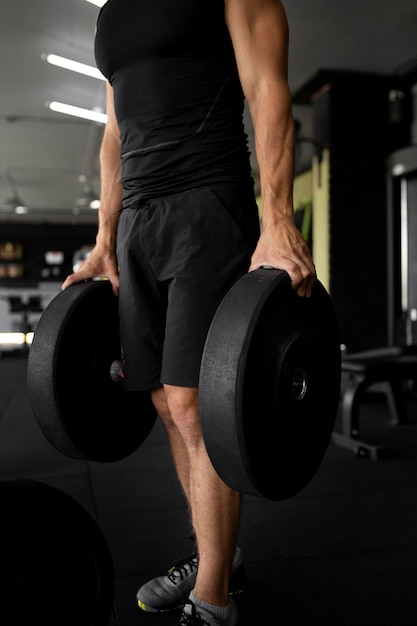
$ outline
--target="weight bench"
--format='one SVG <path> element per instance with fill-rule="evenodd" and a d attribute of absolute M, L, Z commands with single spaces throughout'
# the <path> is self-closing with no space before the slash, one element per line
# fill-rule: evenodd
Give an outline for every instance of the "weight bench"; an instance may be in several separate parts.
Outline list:
<path fill-rule="evenodd" d="M 389 412 L 394 424 L 406 423 L 410 421 L 407 416 L 404 394 L 404 381 L 417 380 L 417 346 L 393 346 L 348 355 L 342 358 L 342 386 L 340 402 L 341 418 L 341 433 L 333 431 L 332 436 L 332 442 L 342 447 L 352 450 L 357 456 L 366 457 L 376 460 L 380 459 L 384 449 L 382 445 L 363 442 L 359 438 L 359 409 L 362 396 L 370 386 L 379 383 L 378 389 L 384 392 L 387 399 Z"/>

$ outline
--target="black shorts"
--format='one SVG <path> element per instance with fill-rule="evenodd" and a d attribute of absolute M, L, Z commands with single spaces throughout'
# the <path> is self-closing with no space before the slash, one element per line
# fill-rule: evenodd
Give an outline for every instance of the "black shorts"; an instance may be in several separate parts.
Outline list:
<path fill-rule="evenodd" d="M 207 333 L 214 314 L 222 298 L 235 281 L 248 270 L 250 259 L 259 236 L 259 217 L 253 193 L 243 193 L 237 186 L 229 187 L 223 186 L 204 187 L 165 197 L 143 200 L 132 208 L 123 210 L 118 226 L 117 251 L 120 274 L 120 294 L 119 301 L 121 341 L 125 362 L 124 387 L 131 391 L 155 388 L 163 384 L 191 387 L 198 387 L 201 358 Z"/>

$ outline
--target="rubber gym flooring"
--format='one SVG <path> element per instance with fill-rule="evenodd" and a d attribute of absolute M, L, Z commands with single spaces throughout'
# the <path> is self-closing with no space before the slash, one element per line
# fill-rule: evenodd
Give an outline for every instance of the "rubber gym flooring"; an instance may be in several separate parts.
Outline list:
<path fill-rule="evenodd" d="M 384 397 L 372 390 L 361 405 L 361 439 L 383 444 L 389 453 L 382 461 L 357 458 L 353 453 L 331 443 L 320 467 L 310 484 L 292 499 L 277 502 L 245 495 L 239 543 L 244 552 L 248 584 L 246 592 L 237 597 L 240 626 L 308 626 L 315 622 L 321 626 L 412 626 L 417 624 L 417 401 L 412 393 L 407 400 L 411 424 L 392 426 Z M 102 464 L 70 459 L 54 449 L 41 432 L 32 413 L 26 389 L 26 355 L 4 353 L 0 359 L 0 483 L 31 480 L 64 493 L 93 519 L 110 554 L 113 569 L 114 597 L 104 601 L 107 626 L 176 626 L 180 614 L 147 614 L 136 607 L 135 590 L 148 579 L 165 571 L 171 563 L 193 551 L 188 534 L 187 513 L 174 472 L 164 432 L 158 421 L 142 446 L 127 458 L 114 463 Z M 78 614 L 73 626 L 97 624 L 87 613 L 90 577 L 93 589 L 101 573 L 91 574 L 79 556 L 73 569 L 69 566 L 70 552 L 77 553 L 81 540 L 66 519 L 53 521 L 50 532 L 47 522 L 38 521 L 26 527 L 33 545 L 39 537 L 37 563 L 29 563 L 31 551 L 21 554 L 18 576 L 12 538 L 18 533 L 20 543 L 25 539 L 15 522 L 31 518 L 26 509 L 9 522 L 7 515 L 0 515 L 0 568 L 3 591 L 14 575 L 13 590 L 0 598 L 0 624 L 8 610 L 7 624 L 27 626 L 24 608 L 33 621 L 42 620 L 42 603 L 56 602 L 56 626 L 61 626 L 70 607 Z M 27 596 L 39 576 L 43 577 L 36 603 Z M 56 547 L 57 535 L 75 548 L 66 552 Z M 34 496 L 34 506 L 43 507 L 42 498 Z M 84 593 L 73 592 L 79 580 Z M 46 520 L 51 522 L 50 512 L 44 511 Z M 32 499 L 24 498 L 26 508 Z M 78 383 L 74 375 L 74 394 Z"/>

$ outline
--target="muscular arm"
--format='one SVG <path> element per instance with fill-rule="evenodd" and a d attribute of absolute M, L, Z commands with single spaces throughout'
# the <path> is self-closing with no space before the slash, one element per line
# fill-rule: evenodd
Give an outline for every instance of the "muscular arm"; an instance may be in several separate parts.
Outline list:
<path fill-rule="evenodd" d="M 112 87 L 107 82 L 107 113 L 108 117 L 100 150 L 100 167 L 101 185 L 100 204 L 96 244 L 91 254 L 82 264 L 77 272 L 68 276 L 62 285 L 62 289 L 80 281 L 96 277 L 106 277 L 111 281 L 113 290 L 117 295 L 119 286 L 116 253 L 116 238 L 119 215 L 122 206 L 121 201 L 122 192 L 120 180 L 121 165 L 120 160 L 120 141 L 119 132 L 114 110 L 114 100 Z"/>
<path fill-rule="evenodd" d="M 315 269 L 307 246 L 301 234 L 295 226 L 293 204 L 294 127 L 290 92 L 287 80 L 288 52 L 288 26 L 285 12 L 280 0 L 225 0 L 225 15 L 235 52 L 241 82 L 249 108 L 254 128 L 256 154 L 259 168 L 263 206 L 263 216 L 262 233 L 252 259 L 250 271 L 266 264 L 288 271 L 293 286 L 300 295 L 309 295 L 315 280 Z"/>

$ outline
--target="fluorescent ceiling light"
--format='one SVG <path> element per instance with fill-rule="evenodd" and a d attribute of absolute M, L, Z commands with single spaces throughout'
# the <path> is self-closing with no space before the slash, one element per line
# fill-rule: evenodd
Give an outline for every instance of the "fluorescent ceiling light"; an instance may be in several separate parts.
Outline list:
<path fill-rule="evenodd" d="M 26 335 L 22 332 L 12 332 L 10 333 L 0 333 L 0 345 L 22 345 L 26 343 Z"/>
<path fill-rule="evenodd" d="M 98 122 L 104 124 L 107 122 L 107 114 L 100 112 L 75 106 L 70 105 L 56 101 L 53 101 L 46 104 L 51 110 L 62 113 Z"/>
<path fill-rule="evenodd" d="M 53 54 L 45 54 L 41 57 L 51 64 L 76 72 L 92 77 L 102 80 L 105 80 L 105 78 L 101 72 L 95 67 L 74 61 L 70 59 Z"/>
<path fill-rule="evenodd" d="M 27 214 L 29 211 L 28 207 L 20 204 L 21 205 L 19 205 L 15 207 L 15 213 L 18 214 Z"/>
<path fill-rule="evenodd" d="M 86 0 L 92 4 L 97 5 L 95 6 L 102 7 L 104 5 L 107 0 Z"/>

